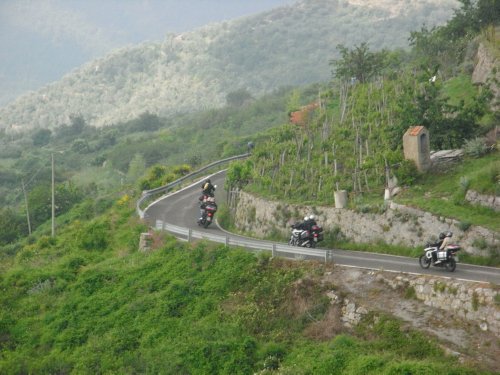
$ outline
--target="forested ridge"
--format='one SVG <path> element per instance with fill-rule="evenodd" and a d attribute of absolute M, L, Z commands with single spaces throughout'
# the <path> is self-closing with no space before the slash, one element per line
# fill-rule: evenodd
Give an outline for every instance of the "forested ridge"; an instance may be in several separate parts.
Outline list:
<path fill-rule="evenodd" d="M 456 0 L 424 1 L 407 1 L 403 8 L 395 1 L 366 4 L 340 0 L 303 1 L 262 14 L 208 26 L 190 33 L 166 35 L 162 42 L 155 43 L 149 42 L 115 51 L 101 59 L 92 61 L 42 89 L 24 96 L 0 109 L 0 129 L 19 131 L 43 128 L 54 129 L 68 123 L 70 116 L 81 116 L 92 126 L 110 125 L 132 119 L 145 112 L 163 116 L 224 106 L 227 94 L 245 88 L 253 95 L 268 93 L 281 86 L 305 84 L 327 80 L 330 72 L 327 62 L 337 54 L 335 47 L 339 42 L 351 46 L 366 41 L 374 49 L 402 47 L 407 48 L 410 31 L 418 28 L 424 23 L 430 26 L 443 23 L 451 16 Z"/>

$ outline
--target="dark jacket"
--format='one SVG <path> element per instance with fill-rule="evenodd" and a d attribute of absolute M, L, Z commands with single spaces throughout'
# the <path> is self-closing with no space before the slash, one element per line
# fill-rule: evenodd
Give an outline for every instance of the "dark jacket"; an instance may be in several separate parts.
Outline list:
<path fill-rule="evenodd" d="M 210 182 L 205 182 L 202 186 L 202 193 L 205 195 L 212 197 L 214 196 L 215 188 Z"/>

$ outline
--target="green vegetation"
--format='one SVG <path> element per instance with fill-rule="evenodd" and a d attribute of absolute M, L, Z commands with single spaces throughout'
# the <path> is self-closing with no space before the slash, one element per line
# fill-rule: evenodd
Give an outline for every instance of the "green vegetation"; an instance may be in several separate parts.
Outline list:
<path fill-rule="evenodd" d="M 441 216 L 453 218 L 462 222 L 486 227 L 496 231 L 500 231 L 500 224 L 497 219 L 499 214 L 488 208 L 473 206 L 465 202 L 465 191 L 462 184 L 466 181 L 466 188 L 474 190 L 483 194 L 496 195 L 500 194 L 500 168 L 499 153 L 495 152 L 482 158 L 465 160 L 464 162 L 450 168 L 443 173 L 422 175 L 417 185 L 403 191 L 401 195 L 396 197 L 396 201 L 403 204 L 414 206 Z"/>
<path fill-rule="evenodd" d="M 35 146 L 35 137 L 20 135 L 16 138 L 0 137 L 0 173 L 2 177 L 0 185 L 0 201 L 4 207 L 0 213 L 0 221 L 8 223 L 0 234 L 0 244 L 5 244 L 28 234 L 28 229 L 22 181 L 25 187 L 32 230 L 48 219 L 51 214 L 51 153 L 54 157 L 56 217 L 63 214 L 73 205 L 90 195 L 94 200 L 107 199 L 118 191 L 139 189 L 146 190 L 163 185 L 213 160 L 247 152 L 247 143 L 254 132 L 283 123 L 287 117 L 283 110 L 290 90 L 282 89 L 258 99 L 247 99 L 239 106 L 165 118 L 149 114 L 140 115 L 137 119 L 100 129 L 88 125 L 82 117 L 72 117 L 69 124 L 55 131 L 42 133 L 51 136 L 42 144 Z M 305 94 L 310 96 L 315 90 L 313 85 Z M 75 137 L 80 146 L 75 146 Z"/>
<path fill-rule="evenodd" d="M 472 85 L 469 72 L 465 67 L 473 56 L 465 50 L 476 48 L 483 28 L 490 30 L 492 21 L 487 12 L 495 12 L 497 5 L 487 1 L 480 1 L 474 4 L 464 0 L 448 25 L 412 33 L 412 49 L 408 54 L 385 51 L 371 52 L 365 43 L 350 49 L 340 45 L 340 59 L 333 60 L 335 82 L 316 96 L 314 109 L 300 106 L 311 102 L 291 96 L 292 111 L 302 110 L 302 115 L 289 124 L 267 131 L 267 142 L 258 143 L 250 160 L 233 164 L 228 173 L 228 185 L 246 185 L 245 189 L 256 194 L 287 202 L 311 205 L 333 205 L 333 191 L 341 189 L 349 191 L 351 208 L 371 211 L 378 210 L 382 204 L 382 191 L 392 177 L 396 177 L 404 192 L 394 198 L 400 202 L 418 207 L 436 214 L 460 220 L 464 228 L 479 224 L 498 231 L 497 215 L 493 210 L 469 205 L 464 200 L 468 188 L 490 196 L 500 192 L 497 140 L 486 134 L 496 126 L 491 109 L 491 94 L 488 89 Z M 447 167 L 443 172 L 434 170 L 424 174 L 418 173 L 413 162 L 404 159 L 402 147 L 403 134 L 412 125 L 423 125 L 429 130 L 431 150 L 464 148 L 467 158 L 461 163 Z"/>
<path fill-rule="evenodd" d="M 331 303 L 324 295 L 330 286 L 321 284 L 320 276 L 329 269 L 320 264 L 288 262 L 263 255 L 256 257 L 250 253 L 204 243 L 182 244 L 161 233 L 153 233 L 154 250 L 145 254 L 137 251 L 139 233 L 147 229 L 133 216 L 133 202 L 125 195 L 105 212 L 87 221 L 79 220 L 83 207 L 68 212 L 72 216 L 55 239 L 39 234 L 13 252 L 1 251 L 0 309 L 0 372 L 12 374 L 29 373 L 165 373 L 270 374 L 274 373 L 313 374 L 388 373 L 409 373 L 484 374 L 489 373 L 460 364 L 457 359 L 446 356 L 437 344 L 422 334 L 402 327 L 400 322 L 388 316 L 369 318 L 354 331 L 318 338 L 313 327 L 327 315 Z"/>

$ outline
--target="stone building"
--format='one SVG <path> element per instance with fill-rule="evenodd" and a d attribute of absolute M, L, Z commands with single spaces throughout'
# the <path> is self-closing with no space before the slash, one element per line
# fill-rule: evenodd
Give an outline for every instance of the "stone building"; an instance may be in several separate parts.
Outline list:
<path fill-rule="evenodd" d="M 412 160 L 415 162 L 417 169 L 421 172 L 427 171 L 431 166 L 430 152 L 429 131 L 423 126 L 413 126 L 407 130 L 403 137 L 403 146 L 405 159 Z"/>

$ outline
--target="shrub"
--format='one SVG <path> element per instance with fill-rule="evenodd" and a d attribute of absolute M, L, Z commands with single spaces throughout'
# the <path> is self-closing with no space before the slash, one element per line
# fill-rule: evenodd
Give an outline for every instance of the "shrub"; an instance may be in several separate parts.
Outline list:
<path fill-rule="evenodd" d="M 460 230 L 464 231 L 464 232 L 468 230 L 472 224 L 468 221 L 462 221 L 458 223 L 458 226 Z"/>
<path fill-rule="evenodd" d="M 463 149 L 465 154 L 472 157 L 479 157 L 485 155 L 488 151 L 484 138 L 477 138 L 469 140 L 464 144 L 464 145 Z"/>
<path fill-rule="evenodd" d="M 99 222 L 95 221 L 91 222 L 81 229 L 77 235 L 77 242 L 79 247 L 85 250 L 105 250 L 108 245 L 109 241 L 108 239 L 109 235 L 109 224 L 104 222 Z"/>
<path fill-rule="evenodd" d="M 409 286 L 409 287 L 405 289 L 404 299 L 416 299 L 416 292 L 414 287 L 413 286 Z"/>
<path fill-rule="evenodd" d="M 418 178 L 419 172 L 413 160 L 402 160 L 398 167 L 394 172 L 399 182 L 403 186 L 411 186 Z"/>

